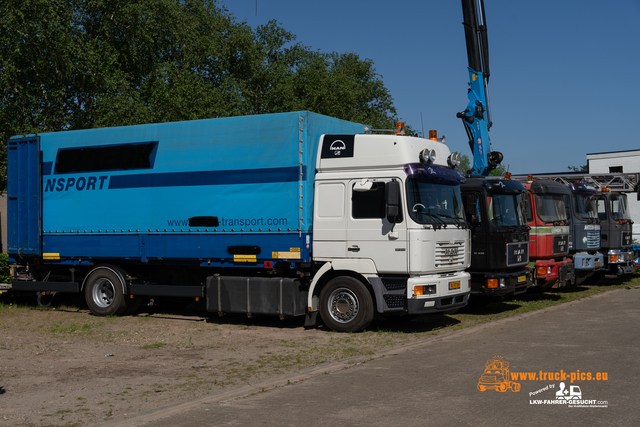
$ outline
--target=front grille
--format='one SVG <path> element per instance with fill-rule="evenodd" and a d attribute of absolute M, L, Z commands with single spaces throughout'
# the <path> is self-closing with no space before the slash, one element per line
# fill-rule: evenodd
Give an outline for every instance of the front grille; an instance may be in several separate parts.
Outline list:
<path fill-rule="evenodd" d="M 529 259 L 529 255 L 528 251 L 529 247 L 529 242 L 521 242 L 517 243 L 511 243 L 507 244 L 507 266 L 519 265 L 523 265 L 528 263 Z"/>
<path fill-rule="evenodd" d="M 405 290 L 407 285 L 407 277 L 397 276 L 382 276 L 381 279 L 387 291 L 400 290 Z"/>
<path fill-rule="evenodd" d="M 465 241 L 461 240 L 462 241 L 448 242 L 437 242 L 435 250 L 435 267 L 454 266 L 460 266 L 464 265 L 465 259 Z"/>
<path fill-rule="evenodd" d="M 590 249 L 598 249 L 600 246 L 600 231 L 588 231 L 587 234 L 587 248 Z"/>
<path fill-rule="evenodd" d="M 403 295 L 385 294 L 387 295 L 384 295 L 384 299 L 387 305 L 387 307 L 392 308 L 404 308 L 405 306 L 406 301 L 406 297 Z"/>
<path fill-rule="evenodd" d="M 569 234 L 564 234 L 560 235 L 553 235 L 553 255 L 561 255 L 568 254 L 568 248 Z"/>

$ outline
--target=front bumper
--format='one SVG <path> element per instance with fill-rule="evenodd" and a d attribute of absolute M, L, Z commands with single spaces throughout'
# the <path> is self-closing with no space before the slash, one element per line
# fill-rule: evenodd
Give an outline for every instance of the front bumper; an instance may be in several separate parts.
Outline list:
<path fill-rule="evenodd" d="M 634 269 L 633 267 L 635 263 L 635 252 L 630 249 L 629 250 L 619 249 L 615 249 L 613 250 L 609 250 L 605 259 L 606 263 L 606 268 L 610 274 L 620 275 L 633 273 Z"/>
<path fill-rule="evenodd" d="M 534 285 L 544 289 L 552 287 L 560 287 L 575 283 L 575 269 L 572 260 L 568 258 L 564 258 L 560 261 L 552 260 L 537 260 L 532 267 L 534 280 Z"/>
<path fill-rule="evenodd" d="M 456 310 L 465 306 L 468 302 L 470 291 L 470 274 L 463 271 L 461 272 L 411 277 L 407 280 L 407 310 L 408 314 L 416 314 L 443 313 Z M 421 293 L 418 289 L 425 288 L 431 290 L 431 293 Z"/>
<path fill-rule="evenodd" d="M 525 268 L 517 271 L 502 273 L 471 272 L 471 294 L 478 295 L 494 296 L 515 295 L 526 292 L 527 288 L 533 285 L 532 274 L 529 269 Z"/>
<path fill-rule="evenodd" d="M 595 254 L 591 254 L 585 252 L 581 253 L 576 253 L 574 256 L 574 266 L 575 270 L 589 271 L 601 268 L 604 266 L 604 255 L 598 252 Z"/>

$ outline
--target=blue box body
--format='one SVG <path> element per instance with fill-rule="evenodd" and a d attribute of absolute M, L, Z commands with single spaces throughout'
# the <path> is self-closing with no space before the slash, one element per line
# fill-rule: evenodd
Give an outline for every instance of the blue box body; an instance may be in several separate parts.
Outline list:
<path fill-rule="evenodd" d="M 9 248 L 10 256 L 29 255 L 43 256 L 45 262 L 75 264 L 97 259 L 125 259 L 129 261 L 168 261 L 220 265 L 287 260 L 288 253 L 292 262 L 310 262 L 313 210 L 313 184 L 319 140 L 322 134 L 359 134 L 365 129 L 362 125 L 304 111 L 297 112 L 49 133 L 9 140 L 8 150 Z M 39 173 L 33 173 L 34 156 L 38 156 Z"/>

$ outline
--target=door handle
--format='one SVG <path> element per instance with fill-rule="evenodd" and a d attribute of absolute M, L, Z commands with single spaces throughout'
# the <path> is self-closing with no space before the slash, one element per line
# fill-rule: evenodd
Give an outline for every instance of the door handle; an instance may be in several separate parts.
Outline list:
<path fill-rule="evenodd" d="M 355 252 L 361 251 L 359 250 L 361 249 L 357 246 L 353 246 L 348 248 L 348 251 Z"/>

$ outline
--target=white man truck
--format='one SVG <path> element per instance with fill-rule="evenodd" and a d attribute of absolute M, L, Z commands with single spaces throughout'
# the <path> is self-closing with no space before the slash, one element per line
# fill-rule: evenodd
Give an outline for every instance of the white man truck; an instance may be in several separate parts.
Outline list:
<path fill-rule="evenodd" d="M 455 168 L 455 158 L 441 142 L 402 135 L 365 133 L 365 126 L 303 111 L 297 112 L 61 132 L 15 137 L 8 144 L 9 255 L 12 261 L 12 290 L 22 292 L 82 292 L 94 315 L 119 315 L 134 311 L 142 298 L 153 296 L 205 298 L 207 310 L 219 313 L 274 314 L 283 317 L 306 316 L 305 326 L 316 325 L 318 312 L 324 324 L 336 331 L 361 331 L 370 324 L 376 312 L 385 315 L 420 314 L 454 311 L 468 303 L 470 231 L 464 217 L 459 185 L 465 179 Z"/>

